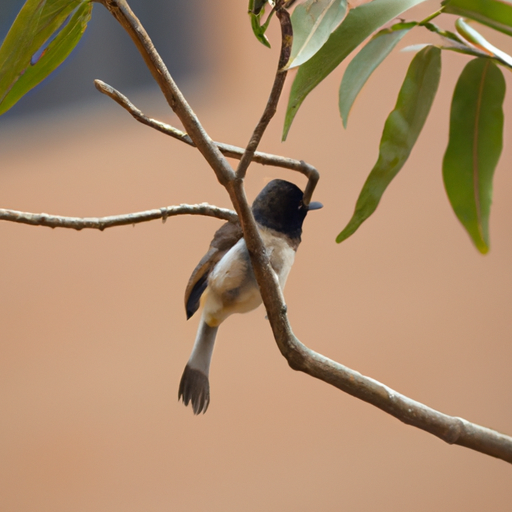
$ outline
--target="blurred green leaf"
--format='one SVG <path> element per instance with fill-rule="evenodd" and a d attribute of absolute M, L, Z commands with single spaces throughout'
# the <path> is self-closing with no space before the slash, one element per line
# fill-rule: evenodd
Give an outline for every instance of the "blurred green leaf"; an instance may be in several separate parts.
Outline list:
<path fill-rule="evenodd" d="M 420 51 L 411 62 L 399 94 L 395 108 L 389 115 L 386 121 L 381 139 L 378 160 L 367 179 L 357 201 L 354 214 L 347 225 L 335 240 L 339 243 L 351 236 L 368 217 L 375 211 L 386 188 L 405 163 L 422 129 L 431 107 L 438 87 L 441 69 L 440 51 L 437 47 L 429 46 Z"/>
<path fill-rule="evenodd" d="M 413 22 L 407 24 L 401 23 L 391 29 L 385 29 L 374 36 L 370 41 L 353 59 L 347 67 L 342 80 L 339 91 L 339 109 L 342 119 L 344 127 L 346 128 L 350 110 L 357 96 L 368 79 L 373 72 L 383 61 L 408 31 L 418 24 Z"/>
<path fill-rule="evenodd" d="M 339 25 L 345 16 L 347 11 L 347 4 L 346 0 L 307 0 L 306 2 L 297 6 L 293 12 L 291 18 L 293 30 L 293 42 L 290 59 L 287 68 L 291 68 L 299 66 L 311 58 L 325 43 L 334 29 Z"/>
<path fill-rule="evenodd" d="M 509 67 L 512 67 L 512 57 L 494 46 L 485 39 L 480 33 L 470 26 L 460 17 L 456 22 L 456 28 L 459 35 L 470 44 L 488 55 L 495 58 L 502 63 Z"/>
<path fill-rule="evenodd" d="M 466 30 L 460 31 L 461 22 L 463 27 L 469 27 L 461 18 L 455 22 L 459 27 L 460 35 L 442 29 L 431 23 L 420 24 L 430 31 L 440 35 L 444 43 L 443 45 L 437 45 L 440 49 L 452 51 L 476 57 L 492 57 L 498 63 L 510 67 L 510 61 L 511 57 L 500 50 L 493 46 L 487 41 L 480 34 L 470 27 Z M 488 49 L 484 49 L 477 45 L 471 43 L 471 39 L 482 42 Z M 463 33 L 469 34 L 467 40 L 463 35 Z M 477 36 L 476 40 L 474 36 Z"/>
<path fill-rule="evenodd" d="M 268 39 L 265 34 L 271 19 L 273 12 L 273 10 L 270 14 L 266 21 L 262 26 L 261 20 L 265 12 L 265 7 L 266 3 L 261 0 L 249 0 L 249 8 L 248 12 L 251 20 L 251 27 L 256 38 L 265 46 L 269 48 L 271 47 L 270 43 Z"/>
<path fill-rule="evenodd" d="M 492 183 L 493 175 L 501 153 L 503 141 L 503 111 L 502 106 L 505 93 L 505 81 L 501 70 L 488 58 L 477 58 L 467 64 L 459 78 L 454 93 L 451 106 L 449 142 L 443 161 L 443 178 L 448 197 L 456 215 L 467 231 L 480 252 L 485 254 L 489 249 L 489 217 L 492 198 Z"/>
<path fill-rule="evenodd" d="M 285 140 L 293 120 L 300 106 L 308 94 L 327 76 L 360 44 L 375 31 L 383 25 L 399 15 L 406 10 L 426 0 L 373 0 L 373 1 L 350 10 L 346 18 L 332 34 L 320 50 L 307 62 L 300 66 L 291 89 L 283 131 L 283 140 Z"/>
<path fill-rule="evenodd" d="M 76 45 L 83 33 L 90 18 L 92 7 L 88 0 L 28 0 L 16 18 L 0 49 L 0 115 L 10 108 L 25 94 L 44 79 L 62 63 Z"/>
<path fill-rule="evenodd" d="M 512 36 L 512 3 L 507 0 L 445 0 L 443 3 L 445 13 L 449 13 L 470 18 Z"/>

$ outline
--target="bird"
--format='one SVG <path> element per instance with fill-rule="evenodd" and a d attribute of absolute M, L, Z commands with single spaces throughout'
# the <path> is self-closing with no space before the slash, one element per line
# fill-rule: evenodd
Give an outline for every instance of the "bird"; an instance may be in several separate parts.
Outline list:
<path fill-rule="evenodd" d="M 188 320 L 202 305 L 202 314 L 192 352 L 183 372 L 179 387 L 178 398 L 187 406 L 191 403 L 194 414 L 206 413 L 210 402 L 209 370 L 216 336 L 220 324 L 233 313 L 245 313 L 253 310 L 261 304 L 262 300 L 240 224 L 227 222 L 217 230 L 207 252 L 192 273 L 185 291 L 185 307 Z M 322 208 L 322 204 L 318 202 L 303 203 L 303 191 L 293 183 L 280 179 L 274 179 L 266 185 L 253 202 L 252 211 L 272 267 L 277 276 L 281 289 L 284 287 L 301 240 L 302 226 L 308 211 Z"/>

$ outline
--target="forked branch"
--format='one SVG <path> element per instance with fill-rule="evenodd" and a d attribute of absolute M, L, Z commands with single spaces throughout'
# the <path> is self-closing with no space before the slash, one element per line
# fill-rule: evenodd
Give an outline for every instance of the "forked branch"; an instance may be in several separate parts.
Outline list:
<path fill-rule="evenodd" d="M 100 80 L 95 80 L 96 89 L 109 97 L 131 114 L 133 118 L 143 124 L 184 143 L 192 147 L 197 147 L 188 134 L 170 125 L 148 117 L 138 108 L 124 95 L 113 87 Z M 267 153 L 257 151 L 252 153 L 252 161 L 264 165 L 268 165 L 300 172 L 308 178 L 308 183 L 304 195 L 304 200 L 308 205 L 311 200 L 312 194 L 319 178 L 319 173 L 314 167 L 306 162 Z M 240 160 L 248 150 L 232 145 L 213 141 L 224 156 Z"/>

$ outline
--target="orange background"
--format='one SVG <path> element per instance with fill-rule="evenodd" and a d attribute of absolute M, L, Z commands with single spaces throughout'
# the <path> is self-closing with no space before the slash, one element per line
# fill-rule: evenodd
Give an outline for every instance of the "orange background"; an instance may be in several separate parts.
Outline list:
<path fill-rule="evenodd" d="M 17 512 L 254 511 L 510 511 L 512 500 L 511 470 L 508 464 L 459 447 L 451 447 L 323 383 L 289 369 L 273 341 L 263 310 L 232 318 L 220 328 L 211 374 L 212 402 L 206 416 L 196 417 L 177 400 L 178 382 L 194 341 L 197 318 L 186 322 L 182 296 L 190 272 L 205 251 L 219 220 L 194 217 L 178 217 L 131 227 L 79 232 L 1 223 L 0 422 L 0 510 Z M 319 169 L 322 177 L 315 198 L 325 205 L 306 219 L 303 241 L 285 291 L 294 332 L 310 347 L 438 410 L 512 434 L 512 357 L 512 183 L 510 146 L 506 146 L 496 173 L 491 225 L 492 249 L 485 258 L 475 250 L 451 210 L 444 193 L 440 167 L 447 139 L 449 104 L 455 81 L 467 58 L 444 53 L 440 91 L 423 132 L 405 168 L 393 182 L 374 216 L 351 238 L 340 246 L 333 241 L 352 213 L 357 195 L 375 160 L 384 119 L 392 107 L 412 54 L 395 52 L 371 78 L 353 110 L 346 132 L 337 114 L 337 89 L 343 70 L 338 70 L 303 104 L 285 144 L 280 142 L 285 100 L 265 137 L 260 149 L 308 161 Z M 74 216 L 99 216 L 138 211 L 174 204 L 204 202 L 229 207 L 228 198 L 196 151 L 138 124 L 105 96 L 94 103 L 41 116 L 0 124 L 1 207 Z M 214 139 L 244 146 L 265 104 L 277 56 L 252 38 L 244 5 L 233 1 L 223 5 L 204 4 L 207 44 L 212 64 L 200 79 L 184 85 L 193 107 Z M 246 182 L 252 199 L 269 178 L 279 176 L 304 185 L 305 180 L 294 173 L 253 165 Z M 159 96 L 139 93 L 131 98 L 146 114 L 180 126 Z M 438 4 L 430 2 L 408 18 L 420 19 Z M 510 52 L 510 42 L 493 34 L 493 41 Z M 404 45 L 427 40 L 427 33 L 407 38 Z M 508 118 L 504 140 L 510 143 Z M 278 47 L 275 28 L 269 37 Z M 509 97 L 504 109 L 511 114 Z"/>

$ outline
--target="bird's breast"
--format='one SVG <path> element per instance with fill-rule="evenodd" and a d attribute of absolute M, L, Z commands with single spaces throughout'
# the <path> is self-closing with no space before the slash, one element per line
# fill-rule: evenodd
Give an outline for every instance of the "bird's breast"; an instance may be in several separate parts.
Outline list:
<path fill-rule="evenodd" d="M 260 305 L 262 301 L 251 263 L 249 253 L 243 237 L 229 250 L 217 264 L 208 277 L 208 285 L 204 297 L 204 307 L 203 316 L 208 325 L 213 326 L 218 325 L 233 313 L 243 313 L 251 311 Z M 295 251 L 283 237 L 277 236 L 267 228 L 261 228 L 260 232 L 272 266 L 277 275 L 281 288 L 284 286 L 295 257 Z"/>
<path fill-rule="evenodd" d="M 295 250 L 290 244 L 286 237 L 281 236 L 272 230 L 265 228 L 261 228 L 260 231 L 261 236 L 267 250 L 271 265 L 278 277 L 281 289 L 284 289 L 285 284 L 295 258 Z"/>

